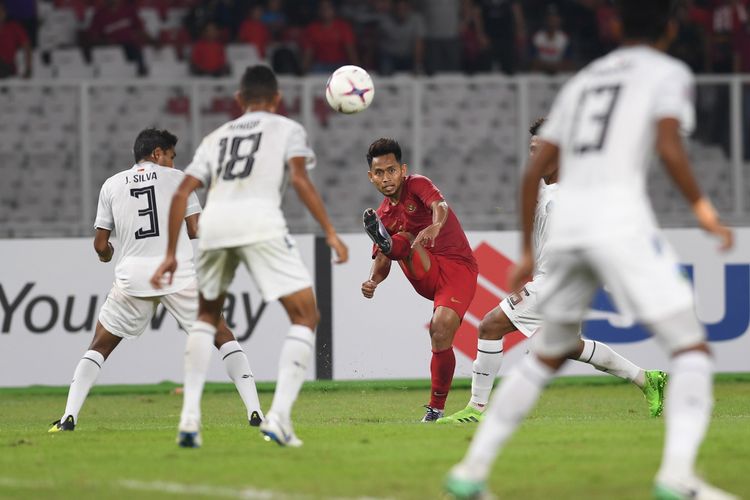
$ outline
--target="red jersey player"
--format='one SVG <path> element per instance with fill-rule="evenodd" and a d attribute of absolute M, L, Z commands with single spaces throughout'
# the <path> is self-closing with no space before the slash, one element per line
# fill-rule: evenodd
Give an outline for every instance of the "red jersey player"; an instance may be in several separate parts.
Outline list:
<path fill-rule="evenodd" d="M 370 145 L 367 156 L 370 182 L 386 197 L 377 210 L 366 209 L 363 218 L 366 231 L 374 243 L 373 264 L 369 279 L 362 284 L 361 291 L 366 298 L 372 298 L 378 284 L 388 276 L 392 261 L 397 261 L 416 292 L 435 303 L 429 330 L 432 348 L 431 373 L 431 398 L 422 422 L 432 422 L 443 416 L 445 404 L 455 370 L 455 357 L 452 347 L 454 336 L 474 296 L 477 282 L 478 267 L 464 232 L 456 215 L 449 207 L 437 187 L 426 177 L 419 175 L 407 175 L 407 165 L 401 163 L 401 149 L 396 140 L 381 138 Z"/>

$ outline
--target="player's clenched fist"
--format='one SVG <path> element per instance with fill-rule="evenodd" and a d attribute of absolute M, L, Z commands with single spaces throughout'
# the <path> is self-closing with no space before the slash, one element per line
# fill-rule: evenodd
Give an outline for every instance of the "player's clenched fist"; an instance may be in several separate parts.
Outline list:
<path fill-rule="evenodd" d="M 362 284 L 361 289 L 363 296 L 368 299 L 373 297 L 377 284 L 374 280 L 367 280 Z"/>

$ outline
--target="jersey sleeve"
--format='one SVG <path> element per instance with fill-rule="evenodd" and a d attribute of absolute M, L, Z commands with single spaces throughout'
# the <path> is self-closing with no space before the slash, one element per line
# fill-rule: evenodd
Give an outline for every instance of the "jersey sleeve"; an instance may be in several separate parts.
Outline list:
<path fill-rule="evenodd" d="M 565 108 L 567 104 L 566 96 L 570 85 L 568 82 L 559 92 L 555 99 L 549 114 L 547 117 L 538 134 L 540 138 L 547 142 L 560 146 L 564 136 L 564 124 Z"/>
<path fill-rule="evenodd" d="M 422 201 L 427 207 L 431 206 L 433 202 L 442 200 L 444 199 L 442 194 L 439 190 L 428 178 L 421 176 L 414 176 L 410 181 L 409 187 L 410 191 Z"/>
<path fill-rule="evenodd" d="M 203 139 L 196 151 L 192 161 L 185 170 L 184 173 L 198 179 L 207 188 L 210 184 L 212 167 L 209 154 L 211 149 L 210 147 L 209 136 Z"/>
<path fill-rule="evenodd" d="M 305 157 L 308 170 L 314 168 L 316 161 L 315 154 L 309 145 L 306 132 L 302 126 L 296 123 L 289 135 L 286 147 L 285 160 L 287 163 L 291 158 L 300 157 Z"/>
<path fill-rule="evenodd" d="M 111 203 L 111 200 L 108 187 L 108 183 L 105 182 L 100 191 L 98 202 L 97 214 L 96 215 L 94 227 L 97 229 L 105 229 L 110 231 L 114 229 L 114 220 Z"/>
<path fill-rule="evenodd" d="M 202 209 L 198 198 L 195 192 L 192 192 L 189 196 L 185 213 L 185 217 L 188 217 L 192 215 L 201 213 Z"/>
<path fill-rule="evenodd" d="M 686 68 L 678 66 L 660 79 L 655 91 L 652 113 L 655 120 L 667 118 L 673 118 L 679 121 L 681 132 L 686 135 L 690 135 L 694 131 L 696 123 L 694 103 L 695 87 L 694 75 Z"/>

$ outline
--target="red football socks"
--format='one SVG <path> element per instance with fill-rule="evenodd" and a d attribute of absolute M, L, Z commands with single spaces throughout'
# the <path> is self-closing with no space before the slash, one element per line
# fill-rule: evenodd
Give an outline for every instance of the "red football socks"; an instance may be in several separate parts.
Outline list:
<path fill-rule="evenodd" d="M 390 259 L 395 260 L 401 260 L 406 259 L 409 255 L 411 251 L 411 243 L 404 235 L 396 234 L 391 236 L 392 242 L 391 252 L 387 255 Z"/>
<path fill-rule="evenodd" d="M 433 351 L 431 362 L 431 386 L 432 391 L 429 406 L 434 409 L 444 409 L 446 400 L 450 389 L 455 369 L 456 361 L 455 355 L 452 347 L 442 351 Z"/>

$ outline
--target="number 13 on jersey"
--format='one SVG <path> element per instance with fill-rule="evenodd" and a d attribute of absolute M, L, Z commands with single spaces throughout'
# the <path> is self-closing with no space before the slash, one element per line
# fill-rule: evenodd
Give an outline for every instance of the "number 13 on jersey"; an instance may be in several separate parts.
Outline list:
<path fill-rule="evenodd" d="M 572 129 L 572 142 L 574 155 L 582 155 L 588 153 L 601 151 L 604 147 L 610 122 L 612 116 L 620 94 L 621 84 L 612 84 L 586 89 L 581 92 L 575 110 Z"/>

